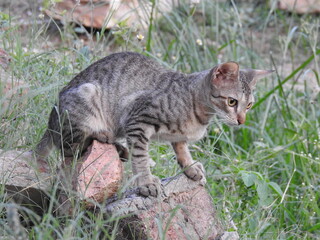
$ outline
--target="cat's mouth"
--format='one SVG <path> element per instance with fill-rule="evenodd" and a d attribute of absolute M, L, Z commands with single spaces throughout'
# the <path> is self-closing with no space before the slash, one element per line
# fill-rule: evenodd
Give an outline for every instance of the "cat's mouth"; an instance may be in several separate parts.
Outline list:
<path fill-rule="evenodd" d="M 226 123 L 228 126 L 233 127 L 238 127 L 241 126 L 237 123 Z"/>
<path fill-rule="evenodd" d="M 218 116 L 218 120 L 224 124 L 225 124 L 231 127 L 235 127 L 239 126 L 239 124 L 237 120 L 229 118 L 224 116 L 222 117 Z"/>
<path fill-rule="evenodd" d="M 225 124 L 229 126 L 230 127 L 235 127 L 239 126 L 239 124 L 234 122 L 222 122 Z"/>

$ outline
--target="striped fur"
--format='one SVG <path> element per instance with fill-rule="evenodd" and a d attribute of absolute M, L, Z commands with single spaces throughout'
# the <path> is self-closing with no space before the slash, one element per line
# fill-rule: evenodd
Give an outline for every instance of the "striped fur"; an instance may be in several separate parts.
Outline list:
<path fill-rule="evenodd" d="M 66 157 L 74 156 L 77 151 L 83 152 L 93 139 L 114 144 L 119 139 L 126 138 L 131 155 L 133 172 L 137 177 L 137 182 L 141 194 L 145 196 L 156 196 L 159 190 L 158 180 L 152 176 L 149 166 L 148 145 L 151 140 L 167 141 L 171 142 L 177 156 L 177 160 L 187 176 L 195 180 L 204 179 L 204 171 L 201 163 L 194 163 L 187 147 L 187 142 L 200 140 L 205 134 L 211 118 L 216 115 L 229 125 L 237 125 L 242 123 L 247 110 L 246 106 L 253 101 L 251 91 L 255 84 L 256 79 L 270 72 L 265 71 L 258 76 L 254 70 L 244 70 L 239 72 L 238 64 L 231 62 L 225 63 L 206 71 L 195 73 L 189 75 L 167 69 L 163 67 L 151 59 L 136 53 L 124 52 L 111 55 L 96 62 L 80 73 L 60 92 L 58 105 L 53 108 L 49 120 L 48 129 L 35 150 L 39 161 L 43 161 L 49 153 L 52 146 L 58 147 Z M 238 107 L 228 107 L 226 98 L 231 97 L 238 100 Z"/>

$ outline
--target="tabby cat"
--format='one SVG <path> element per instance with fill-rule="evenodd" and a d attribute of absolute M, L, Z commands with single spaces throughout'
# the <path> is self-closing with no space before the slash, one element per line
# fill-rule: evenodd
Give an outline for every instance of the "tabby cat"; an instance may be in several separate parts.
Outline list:
<path fill-rule="evenodd" d="M 188 74 L 181 73 L 165 68 L 153 60 L 140 54 L 131 52 L 123 52 L 113 54 L 96 62 L 80 73 L 60 91 L 58 104 L 53 108 L 50 115 L 47 129 L 35 151 L 39 165 L 43 163 L 54 146 L 60 149 L 64 157 L 73 157 L 79 149 L 85 150 L 91 143 L 93 139 L 112 144 L 117 144 L 119 150 L 125 150 L 116 141 L 120 139 L 126 139 L 132 162 L 132 168 L 140 194 L 144 196 L 157 196 L 159 192 L 159 180 L 151 174 L 149 164 L 148 147 L 151 140 L 167 141 L 171 143 L 175 152 L 177 160 L 186 175 L 196 181 L 205 180 L 204 169 L 201 163 L 193 160 L 188 148 L 188 142 L 197 141 L 204 136 L 211 119 L 215 115 L 225 123 L 231 126 L 236 126 L 244 123 L 247 111 L 251 108 L 254 101 L 252 91 L 256 84 L 257 80 L 264 77 L 272 72 L 267 70 L 255 70 L 249 69 L 239 70 L 239 65 L 234 62 L 227 62 L 214 67 L 210 70 Z"/>

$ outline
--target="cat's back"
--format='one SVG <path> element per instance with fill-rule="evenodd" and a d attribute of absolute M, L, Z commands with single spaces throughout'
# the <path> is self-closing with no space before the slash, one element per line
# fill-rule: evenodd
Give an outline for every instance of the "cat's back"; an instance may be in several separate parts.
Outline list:
<path fill-rule="evenodd" d="M 155 84 L 154 80 L 161 74 L 170 70 L 168 70 L 154 60 L 141 54 L 133 52 L 121 52 L 112 54 L 97 61 L 75 76 L 61 92 L 62 93 L 70 89 L 86 83 L 91 83 L 104 88 L 116 88 L 124 86 L 127 88 L 138 88 L 140 89 Z"/>

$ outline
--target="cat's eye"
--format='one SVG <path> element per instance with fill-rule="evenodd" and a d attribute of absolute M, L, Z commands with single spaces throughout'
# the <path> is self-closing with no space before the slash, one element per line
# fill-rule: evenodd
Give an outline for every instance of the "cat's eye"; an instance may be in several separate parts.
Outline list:
<path fill-rule="evenodd" d="M 237 105 L 238 101 L 236 99 L 229 97 L 228 100 L 228 105 L 231 107 L 233 107 Z"/>
<path fill-rule="evenodd" d="M 250 109 L 252 107 L 253 103 L 251 102 L 247 105 L 246 109 Z"/>

